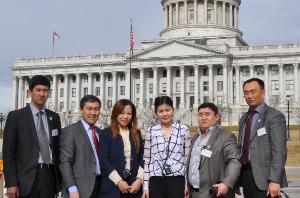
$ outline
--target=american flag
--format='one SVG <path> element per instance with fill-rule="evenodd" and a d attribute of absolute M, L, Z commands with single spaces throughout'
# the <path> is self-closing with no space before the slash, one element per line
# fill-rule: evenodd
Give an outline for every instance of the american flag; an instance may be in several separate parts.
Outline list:
<path fill-rule="evenodd" d="M 132 22 L 131 21 L 130 35 L 130 51 L 134 50 L 133 49 L 134 43 L 134 35 L 132 26 Z"/>
<path fill-rule="evenodd" d="M 54 31 L 53 34 L 53 39 L 57 39 L 61 38 L 59 34 L 58 33 Z"/>

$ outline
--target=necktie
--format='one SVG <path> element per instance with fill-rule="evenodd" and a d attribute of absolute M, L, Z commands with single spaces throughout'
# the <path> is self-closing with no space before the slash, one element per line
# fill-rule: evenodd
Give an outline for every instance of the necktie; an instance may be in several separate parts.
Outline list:
<path fill-rule="evenodd" d="M 250 142 L 251 131 L 252 121 L 253 115 L 257 112 L 254 110 L 249 110 L 248 112 L 248 116 L 246 120 L 246 123 L 244 133 L 244 138 L 242 152 L 241 160 L 240 160 L 242 164 L 246 164 L 248 161 L 249 150 Z"/>
<path fill-rule="evenodd" d="M 39 145 L 41 156 L 45 164 L 50 164 L 51 158 L 50 159 L 49 144 L 49 140 L 47 136 L 43 121 L 42 122 L 42 118 L 43 112 L 41 111 L 36 115 L 38 116 L 37 129 L 37 133 L 38 137 Z"/>
<path fill-rule="evenodd" d="M 94 145 L 98 156 L 99 156 L 99 142 L 96 135 L 95 129 L 96 128 L 91 126 L 90 128 L 92 132 L 92 136 Z"/>

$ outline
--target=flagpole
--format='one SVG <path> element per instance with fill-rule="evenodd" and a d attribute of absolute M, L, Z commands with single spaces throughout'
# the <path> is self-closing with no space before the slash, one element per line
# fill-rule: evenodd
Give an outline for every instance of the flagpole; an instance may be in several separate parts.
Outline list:
<path fill-rule="evenodd" d="M 52 58 L 54 58 L 54 30 L 52 33 Z"/>
<path fill-rule="evenodd" d="M 131 100 L 134 104 L 134 101 L 132 101 L 132 89 L 131 74 L 131 61 L 133 53 L 133 49 L 132 45 L 130 45 L 130 49 L 129 64 L 129 82 L 130 80 L 129 89 L 129 96 L 130 102 Z M 131 25 L 130 34 L 132 34 L 132 19 L 130 19 Z"/>

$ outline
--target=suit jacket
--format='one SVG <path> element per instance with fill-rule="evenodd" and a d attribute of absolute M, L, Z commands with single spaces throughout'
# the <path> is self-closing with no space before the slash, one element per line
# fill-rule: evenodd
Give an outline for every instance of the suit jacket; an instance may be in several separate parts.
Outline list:
<path fill-rule="evenodd" d="M 241 165 L 239 161 L 239 154 L 237 146 L 237 142 L 236 138 L 234 134 L 222 129 L 217 126 L 214 130 L 209 139 L 207 143 L 207 148 L 212 151 L 211 157 L 209 158 L 201 155 L 200 172 L 200 177 L 199 194 L 201 198 L 210 198 L 209 191 L 213 184 L 221 182 L 230 188 L 233 189 L 240 173 Z M 199 133 L 196 133 L 193 137 L 191 141 L 191 147 L 188 158 L 187 169 L 187 176 L 189 173 L 189 166 L 191 154 L 191 151 L 196 140 L 199 136 Z M 234 190 L 231 190 L 226 197 L 234 197 Z"/>
<path fill-rule="evenodd" d="M 120 134 L 115 137 L 116 138 L 112 137 L 112 133 L 111 128 L 107 128 L 103 130 L 103 136 L 102 141 L 100 144 L 100 160 L 102 175 L 103 176 L 102 180 L 100 193 L 100 197 L 111 198 L 115 198 L 120 197 L 120 192 L 118 188 L 108 177 L 110 173 L 115 169 L 121 177 L 125 167 L 126 161 L 125 161 L 123 140 Z M 137 153 L 133 137 L 130 132 L 131 156 L 131 174 L 128 183 L 130 185 L 135 181 L 138 172 L 139 166 L 143 167 L 144 164 L 143 159 L 143 148 L 142 137 L 139 131 L 140 141 L 140 148 Z"/>
<path fill-rule="evenodd" d="M 89 198 L 92 193 L 95 184 L 96 174 L 96 161 L 93 149 L 91 144 L 87 133 L 80 119 L 78 122 L 66 127 L 62 130 L 60 146 L 60 162 L 59 167 L 61 171 L 65 187 L 68 188 L 72 186 L 76 186 L 81 198 Z M 101 136 L 100 129 L 96 127 L 96 131 L 98 134 L 100 140 Z"/>
<path fill-rule="evenodd" d="M 287 186 L 287 182 L 286 175 L 284 167 L 286 162 L 287 154 L 287 148 L 286 141 L 287 143 L 286 131 L 287 131 L 285 118 L 283 114 L 275 109 L 265 104 L 261 111 L 252 131 L 250 139 L 251 143 L 249 148 L 250 158 L 253 174 L 254 179 L 257 186 L 260 190 L 267 190 L 269 181 L 273 181 L 280 184 L 282 188 Z M 247 116 L 247 113 L 242 116 L 239 125 L 239 142 L 238 144 L 241 152 L 242 146 L 242 142 L 244 134 L 244 129 Z M 258 137 L 257 130 L 265 128 L 266 134 L 259 136 Z"/>
<path fill-rule="evenodd" d="M 23 196 L 30 192 L 36 175 L 38 163 L 39 151 L 39 144 L 35 124 L 30 106 L 28 106 L 18 110 L 12 111 L 8 114 L 4 131 L 3 148 L 4 171 L 6 187 L 18 186 L 20 195 Z M 61 128 L 60 118 L 58 114 L 47 109 L 45 110 L 49 129 L 50 145 L 52 152 L 52 159 L 55 168 L 56 192 L 57 194 L 61 189 L 61 176 L 58 168 L 59 148 L 59 144 Z"/>

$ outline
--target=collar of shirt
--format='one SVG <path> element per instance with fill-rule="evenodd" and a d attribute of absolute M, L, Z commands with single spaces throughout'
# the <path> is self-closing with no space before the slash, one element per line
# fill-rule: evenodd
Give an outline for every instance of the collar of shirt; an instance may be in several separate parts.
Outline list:
<path fill-rule="evenodd" d="M 35 116 L 40 112 L 38 111 L 42 111 L 44 114 L 45 116 L 45 107 L 42 107 L 44 108 L 40 110 L 30 103 L 30 107 L 33 115 Z"/>
<path fill-rule="evenodd" d="M 199 134 L 199 135 L 201 138 L 206 136 L 212 133 L 216 127 L 218 125 L 216 124 L 211 127 L 207 129 L 205 134 L 202 134 L 200 128 L 197 129 Z"/>
<path fill-rule="evenodd" d="M 87 122 L 83 121 L 85 120 L 81 118 L 81 121 L 83 125 L 86 132 L 88 132 L 89 128 L 90 130 L 90 126 Z"/>
<path fill-rule="evenodd" d="M 258 114 L 260 113 L 266 104 L 264 101 L 263 103 L 256 107 L 255 110 Z M 249 110 L 250 110 L 250 109 L 249 108 Z"/>

